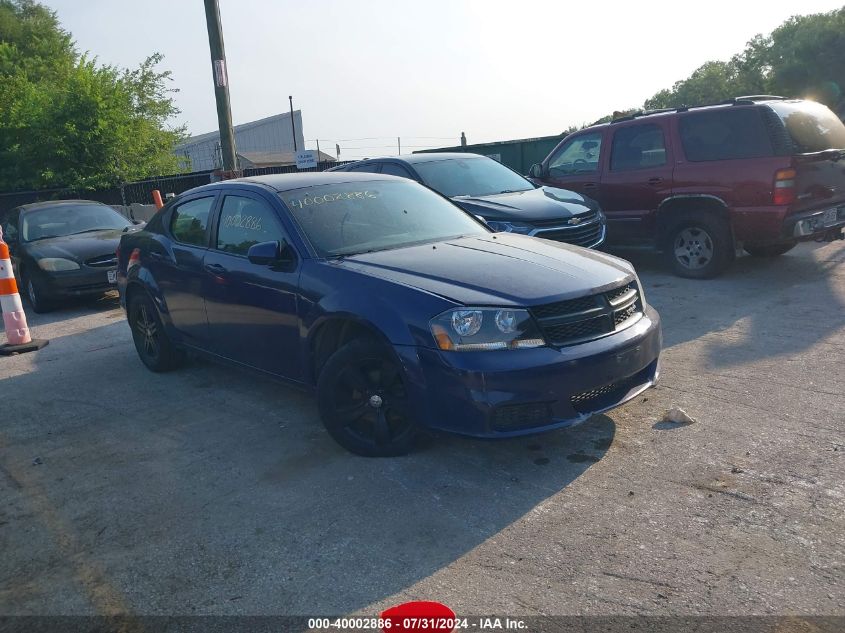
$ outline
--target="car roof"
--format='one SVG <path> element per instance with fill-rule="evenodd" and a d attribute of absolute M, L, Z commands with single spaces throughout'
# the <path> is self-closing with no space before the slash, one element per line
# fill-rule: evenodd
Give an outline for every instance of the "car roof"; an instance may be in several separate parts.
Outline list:
<path fill-rule="evenodd" d="M 586 131 L 592 131 L 633 121 L 647 120 L 656 117 L 671 117 L 691 111 L 701 111 L 726 110 L 738 107 L 756 107 L 773 103 L 793 103 L 803 101 L 802 99 L 789 99 L 782 97 L 767 95 L 738 97 L 720 102 L 698 105 L 674 107 L 652 110 L 639 111 L 616 118 L 608 122 L 591 125 L 571 133 L 575 134 Z"/>
<path fill-rule="evenodd" d="M 389 175 L 369 173 L 341 172 L 307 172 L 244 177 L 205 185 L 189 191 L 196 192 L 212 188 L 230 188 L 241 187 L 245 184 L 258 185 L 280 192 L 322 185 L 378 181 L 398 181 L 407 182 L 407 179 Z"/>
<path fill-rule="evenodd" d="M 428 153 L 412 154 L 367 158 L 330 169 L 330 171 L 340 171 L 363 163 L 391 161 L 411 165 L 453 159 L 482 158 L 490 158 L 482 155 L 468 152 L 426 152 Z"/>
<path fill-rule="evenodd" d="M 109 206 L 97 201 L 78 199 L 70 199 L 68 200 L 59 200 L 35 202 L 19 206 L 20 210 L 25 212 L 32 211 L 44 208 L 64 206 L 65 205 L 77 205 L 84 204 L 88 205 Z"/>

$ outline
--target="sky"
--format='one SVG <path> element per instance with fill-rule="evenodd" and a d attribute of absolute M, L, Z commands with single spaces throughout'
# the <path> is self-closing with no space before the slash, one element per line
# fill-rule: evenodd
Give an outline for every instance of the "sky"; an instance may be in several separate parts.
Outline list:
<path fill-rule="evenodd" d="M 677 0 L 645 2 L 606 0 L 599 2 L 464 0 L 220 0 L 233 121 L 236 125 L 289 110 L 288 94 L 302 111 L 304 135 L 310 149 L 318 138 L 324 151 L 339 142 L 343 159 L 395 154 L 400 136 L 403 152 L 458 144 L 462 131 L 472 143 L 559 134 L 569 126 L 591 122 L 611 112 L 641 105 L 646 98 L 682 79 L 707 60 L 727 60 L 757 33 L 768 33 L 791 15 L 828 11 L 842 7 L 842 0 L 681 2 Z M 186 123 L 192 135 L 212 131 L 218 127 L 203 0 L 40 0 L 56 11 L 64 28 L 72 33 L 78 48 L 106 64 L 133 68 L 155 51 L 166 56 L 160 68 L 172 71 L 180 114 L 175 123 Z"/>

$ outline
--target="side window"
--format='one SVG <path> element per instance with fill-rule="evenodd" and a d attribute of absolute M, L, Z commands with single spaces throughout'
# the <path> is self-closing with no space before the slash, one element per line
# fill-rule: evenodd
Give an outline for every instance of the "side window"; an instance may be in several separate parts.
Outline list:
<path fill-rule="evenodd" d="M 18 227 L 19 209 L 14 209 L 3 219 L 2 228 L 4 237 L 14 240 L 18 240 L 18 235 L 19 231 Z"/>
<path fill-rule="evenodd" d="M 401 165 L 394 163 L 384 162 L 386 163 L 382 163 L 382 168 L 381 173 L 391 175 L 398 176 L 410 179 L 414 179 L 413 178 L 409 171 Z"/>
<path fill-rule="evenodd" d="M 550 175 L 562 176 L 587 173 L 597 172 L 600 157 L 602 137 L 602 132 L 595 132 L 581 135 L 564 144 L 549 161 L 549 171 Z"/>
<path fill-rule="evenodd" d="M 179 205 L 172 212 L 170 223 L 170 230 L 176 240 L 183 243 L 203 247 L 207 245 L 206 233 L 210 214 L 215 198 L 212 196 L 189 201 Z"/>
<path fill-rule="evenodd" d="M 666 165 L 666 152 L 664 136 L 661 126 L 654 124 L 642 124 L 624 127 L 617 129 L 614 135 L 611 147 L 610 166 L 611 171 L 633 170 Z"/>
<path fill-rule="evenodd" d="M 682 116 L 679 122 L 679 130 L 685 156 L 690 162 L 738 159 L 770 156 L 774 155 L 774 149 L 759 108 L 755 107 L 732 107 L 706 112 L 691 112 Z"/>
<path fill-rule="evenodd" d="M 234 195 L 227 195 L 224 199 L 217 231 L 216 248 L 221 251 L 237 255 L 245 256 L 251 246 L 258 243 L 272 241 L 278 241 L 284 238 L 284 233 L 281 228 L 275 212 L 266 204 L 256 199 Z"/>

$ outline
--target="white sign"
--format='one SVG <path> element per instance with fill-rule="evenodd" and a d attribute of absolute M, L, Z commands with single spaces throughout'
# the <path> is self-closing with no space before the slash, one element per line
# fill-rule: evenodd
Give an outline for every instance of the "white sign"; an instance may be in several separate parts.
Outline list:
<path fill-rule="evenodd" d="M 227 86 L 228 81 L 226 69 L 225 60 L 214 60 L 213 63 L 214 70 L 215 86 L 218 88 Z"/>
<path fill-rule="evenodd" d="M 296 165 L 298 169 L 317 168 L 316 152 L 312 150 L 299 150 L 295 155 Z"/>

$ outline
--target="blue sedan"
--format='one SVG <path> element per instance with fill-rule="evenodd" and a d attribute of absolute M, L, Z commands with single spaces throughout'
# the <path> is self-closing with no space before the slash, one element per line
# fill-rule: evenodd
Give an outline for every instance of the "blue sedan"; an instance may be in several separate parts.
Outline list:
<path fill-rule="evenodd" d="M 118 286 L 140 360 L 153 372 L 176 367 L 186 350 L 207 355 L 316 392 L 321 419 L 330 435 L 349 451 L 369 457 L 408 453 L 422 429 L 432 428 L 481 437 L 508 437 L 573 425 L 630 399 L 657 382 L 661 336 L 659 316 L 648 304 L 630 263 L 596 251 L 510 233 L 496 233 L 445 198 L 410 180 L 384 175 L 345 173 L 305 173 L 230 180 L 193 189 L 170 201 L 141 231 L 122 236 L 118 253 Z"/>

